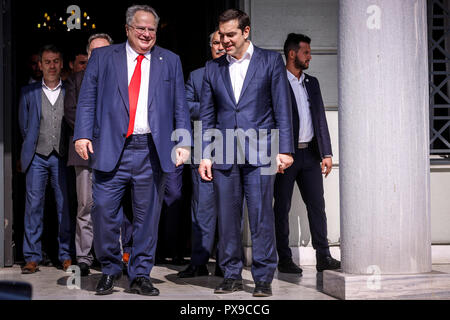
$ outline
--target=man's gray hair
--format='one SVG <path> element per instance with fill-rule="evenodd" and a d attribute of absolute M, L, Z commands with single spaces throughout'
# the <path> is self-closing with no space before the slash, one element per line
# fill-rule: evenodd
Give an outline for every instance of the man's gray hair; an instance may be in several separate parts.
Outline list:
<path fill-rule="evenodd" d="M 210 47 L 212 47 L 214 34 L 219 30 L 217 29 L 209 35 L 209 43 Z"/>
<path fill-rule="evenodd" d="M 113 44 L 113 40 L 112 39 L 108 34 L 104 33 L 96 33 L 98 34 L 94 34 L 89 37 L 88 42 L 86 49 L 87 53 L 89 53 L 89 49 L 90 45 L 91 44 L 93 40 L 101 38 L 101 39 L 105 39 L 110 45 Z"/>
<path fill-rule="evenodd" d="M 153 14 L 155 18 L 156 28 L 158 27 L 159 21 L 160 19 L 158 15 L 155 10 L 151 7 L 147 5 L 134 5 L 130 7 L 129 7 L 126 12 L 126 23 L 127 25 L 131 25 L 133 19 L 137 11 L 144 11 Z"/>

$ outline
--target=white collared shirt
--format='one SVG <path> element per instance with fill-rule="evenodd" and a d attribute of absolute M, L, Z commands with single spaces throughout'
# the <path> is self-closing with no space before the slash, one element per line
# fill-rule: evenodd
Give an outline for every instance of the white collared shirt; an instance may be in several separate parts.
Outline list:
<path fill-rule="evenodd" d="M 151 55 L 150 51 L 144 54 L 144 58 L 141 63 L 141 80 L 138 100 L 136 112 L 135 119 L 133 134 L 142 134 L 151 133 L 150 128 L 148 120 L 148 96 L 149 90 L 150 68 L 150 63 Z M 126 44 L 127 64 L 128 81 L 128 85 L 130 84 L 137 62 L 137 58 L 139 54 L 133 50 L 127 40 Z"/>
<path fill-rule="evenodd" d="M 60 93 L 62 85 L 62 82 L 60 78 L 59 84 L 53 89 L 50 89 L 45 83 L 44 79 L 42 79 L 42 87 L 45 94 L 52 105 L 54 105 Z"/>
<path fill-rule="evenodd" d="M 305 84 L 305 75 L 303 72 L 299 79 L 288 70 L 287 71 L 287 76 L 294 93 L 296 101 L 299 117 L 299 143 L 308 142 L 312 140 L 314 136 L 314 132 L 311 115 L 309 99 Z"/>
<path fill-rule="evenodd" d="M 238 60 L 230 55 L 227 55 L 226 57 L 229 63 L 229 70 L 231 81 L 236 103 L 238 103 L 239 99 L 242 89 L 245 77 L 254 51 L 254 46 L 250 40 L 250 44 L 247 50 L 244 54 L 242 58 Z"/>

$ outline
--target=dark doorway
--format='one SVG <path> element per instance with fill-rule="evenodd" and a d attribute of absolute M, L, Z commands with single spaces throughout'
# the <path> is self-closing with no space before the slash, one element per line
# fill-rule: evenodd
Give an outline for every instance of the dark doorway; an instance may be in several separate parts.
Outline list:
<path fill-rule="evenodd" d="M 12 158 L 10 168 L 6 168 L 12 175 L 14 216 L 13 217 L 13 240 L 5 239 L 5 247 L 14 248 L 15 262 L 20 262 L 22 255 L 24 196 L 25 191 L 24 174 L 19 172 L 17 165 L 20 155 L 21 141 L 18 125 L 17 114 L 18 98 L 21 87 L 27 84 L 30 76 L 27 62 L 30 55 L 43 45 L 51 43 L 57 45 L 64 53 L 64 64 L 68 66 L 68 58 L 76 51 L 85 50 L 88 37 L 95 33 L 108 33 L 117 44 L 126 41 L 125 28 L 125 12 L 127 7 L 140 2 L 153 6 L 161 18 L 158 31 L 157 45 L 172 51 L 181 57 L 185 79 L 192 70 L 202 66 L 210 57 L 208 41 L 208 35 L 216 28 L 218 15 L 227 8 L 239 8 L 240 0 L 225 0 L 167 1 L 162 0 L 152 1 L 79 1 L 75 0 L 65 1 L 44 0 L 30 3 L 23 1 L 6 1 L 11 7 L 6 14 L 11 22 L 11 73 L 6 82 L 11 85 L 11 102 L 8 106 L 9 110 L 8 116 L 3 120 L 10 125 L 4 127 L 11 141 L 10 145 Z M 71 14 L 66 11 L 71 4 L 80 7 L 80 19 L 81 29 L 68 30 L 66 21 Z M 54 204 L 50 202 L 50 207 L 46 205 L 49 229 L 54 228 L 56 214 L 51 213 Z M 190 217 L 190 207 L 185 207 L 186 215 Z M 53 238 L 56 234 L 54 230 L 49 232 Z M 50 191 L 48 201 L 52 199 Z"/>
<path fill-rule="evenodd" d="M 17 61 L 25 61 L 31 50 L 36 49 L 47 43 L 53 43 L 64 51 L 66 58 L 74 49 L 85 48 L 88 37 L 93 33 L 104 32 L 110 34 L 116 44 L 126 40 L 125 29 L 125 10 L 137 1 L 71 1 L 42 1 L 25 4 L 21 1 L 13 1 L 13 30 L 15 37 Z M 218 15 L 225 9 L 239 6 L 239 0 L 230 1 L 224 0 L 169 1 L 143 1 L 143 3 L 153 6 L 161 18 L 159 25 L 157 44 L 180 55 L 185 74 L 203 65 L 209 56 L 207 37 L 215 28 Z M 67 24 L 63 24 L 71 14 L 65 13 L 70 5 L 77 5 L 80 9 L 81 17 L 80 21 L 81 29 L 74 29 L 67 31 Z M 24 64 L 18 63 L 17 73 L 20 78 L 26 72 Z"/>

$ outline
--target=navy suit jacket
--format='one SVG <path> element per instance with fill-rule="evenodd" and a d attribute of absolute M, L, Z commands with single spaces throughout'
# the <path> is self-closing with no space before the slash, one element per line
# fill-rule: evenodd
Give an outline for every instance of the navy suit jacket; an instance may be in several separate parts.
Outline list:
<path fill-rule="evenodd" d="M 285 65 L 280 54 L 272 51 L 262 49 L 254 46 L 254 51 L 246 74 L 238 104 L 236 103 L 232 87 L 228 61 L 225 55 L 207 62 L 203 82 L 201 94 L 200 117 L 202 121 L 203 131 L 210 129 L 217 129 L 221 131 L 223 136 L 224 153 L 223 164 L 214 163 L 213 168 L 228 170 L 232 164 L 225 164 L 226 154 L 226 129 L 235 129 L 240 128 L 244 130 L 253 129 L 257 131 L 261 129 L 269 129 L 268 138 L 271 138 L 270 129 L 279 129 L 279 153 L 294 153 L 291 99 Z M 249 162 L 249 147 L 245 148 L 245 159 Z M 254 166 L 261 166 L 266 164 L 260 162 L 260 157 Z M 235 149 L 233 158 L 237 160 L 237 153 Z M 270 151 L 270 140 L 267 149 L 267 155 Z M 204 142 L 204 149 L 210 142 Z"/>
<path fill-rule="evenodd" d="M 19 105 L 19 124 L 23 140 L 21 155 L 21 165 L 24 172 L 27 170 L 34 156 L 39 136 L 40 128 L 42 104 L 42 82 L 39 81 L 23 87 L 21 90 Z M 67 129 L 64 119 L 61 123 L 60 151 L 60 155 L 64 156 L 66 151 Z M 64 81 L 61 88 L 63 95 L 65 92 Z"/>
<path fill-rule="evenodd" d="M 204 73 L 205 71 L 205 67 L 201 67 L 191 72 L 186 83 L 186 97 L 189 108 L 191 119 L 193 121 L 199 120 L 200 110 L 200 95 L 203 82 Z"/>
<path fill-rule="evenodd" d="M 332 156 L 332 150 L 329 132 L 326 119 L 324 106 L 319 83 L 316 77 L 305 74 L 305 85 L 310 105 L 310 110 L 314 132 L 313 149 L 316 148 L 319 157 L 324 159 L 324 156 Z M 289 85 L 292 103 L 293 122 L 294 142 L 296 146 L 298 144 L 299 134 L 299 118 L 298 109 L 294 93 L 291 86 Z"/>
<path fill-rule="evenodd" d="M 129 120 L 129 106 L 127 60 L 125 43 L 93 49 L 83 80 L 77 106 L 74 134 L 74 141 L 85 138 L 92 141 L 94 152 L 91 156 L 91 168 L 109 173 L 116 168 L 125 144 Z M 168 50 L 155 46 L 151 50 L 151 54 L 148 105 L 148 121 L 163 172 L 173 172 L 176 168 L 171 159 L 171 152 L 176 142 L 170 140 L 174 129 L 184 129 L 191 133 L 189 113 L 186 101 L 184 87 L 184 81 L 180 59 L 177 55 Z M 186 141 L 182 141 L 178 146 L 191 146 L 191 138 Z"/>

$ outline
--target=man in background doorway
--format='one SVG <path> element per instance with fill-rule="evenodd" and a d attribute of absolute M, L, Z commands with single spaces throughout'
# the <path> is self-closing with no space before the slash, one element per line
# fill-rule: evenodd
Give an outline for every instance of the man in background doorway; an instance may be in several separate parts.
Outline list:
<path fill-rule="evenodd" d="M 178 273 L 178 277 L 182 278 L 186 278 L 209 275 L 207 264 L 212 252 L 214 243 L 217 219 L 217 215 L 214 192 L 214 186 L 212 181 L 206 181 L 202 180 L 198 171 L 198 164 L 195 163 L 193 154 L 191 167 L 192 185 L 191 214 L 192 224 L 192 246 L 191 261 L 188 267 L 184 270 Z M 186 97 L 190 112 L 192 127 L 194 122 L 199 120 L 200 97 L 205 67 L 202 67 L 191 72 L 186 85 Z M 219 31 L 217 30 L 209 35 L 209 41 L 212 59 L 217 59 L 226 53 L 220 41 Z M 215 275 L 224 276 L 219 266 L 218 258 L 216 255 L 216 270 Z"/>
<path fill-rule="evenodd" d="M 23 249 L 24 258 L 27 264 L 22 268 L 22 273 L 27 274 L 34 273 L 39 270 L 38 265 L 42 260 L 41 238 L 43 227 L 43 222 L 45 190 L 49 178 L 55 195 L 59 227 L 58 238 L 58 257 L 65 271 L 72 263 L 73 248 L 66 180 L 66 166 L 64 158 L 66 151 L 66 126 L 63 120 L 64 108 L 64 86 L 60 77 L 63 62 L 61 52 L 54 45 L 46 45 L 40 51 L 39 66 L 43 74 L 42 82 L 36 82 L 24 87 L 21 92 L 19 108 L 19 124 L 23 138 L 21 157 L 21 166 L 26 175 L 26 198 L 24 222 L 25 227 Z"/>
<path fill-rule="evenodd" d="M 73 133 L 69 136 L 68 157 L 67 165 L 75 168 L 76 181 L 77 207 L 75 242 L 77 261 L 82 276 L 88 276 L 94 258 L 91 252 L 93 240 L 93 229 L 91 215 L 91 209 L 93 204 L 92 195 L 92 171 L 89 167 L 88 161 L 81 158 L 76 152 L 73 142 Z M 81 70 L 70 75 L 66 81 L 66 91 L 64 103 L 64 117 L 72 131 L 75 124 L 77 102 L 84 75 L 85 68 L 80 68 Z M 110 45 L 114 42 L 108 34 L 101 33 L 90 36 L 88 40 L 87 52 L 88 59 L 94 49 Z"/>

